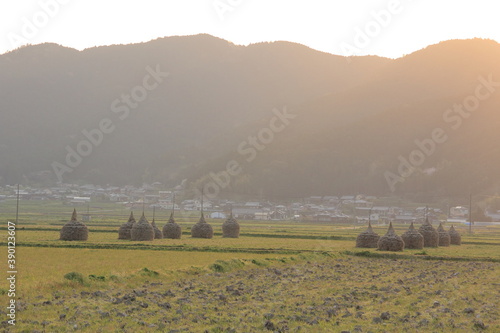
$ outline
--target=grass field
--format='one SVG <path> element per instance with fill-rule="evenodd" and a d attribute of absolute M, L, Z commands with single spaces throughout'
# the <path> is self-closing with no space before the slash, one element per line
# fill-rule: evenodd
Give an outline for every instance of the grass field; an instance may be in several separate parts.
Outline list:
<path fill-rule="evenodd" d="M 72 209 L 59 203 L 23 203 L 23 212 L 17 226 L 16 242 L 17 278 L 17 323 L 15 330 L 3 321 L 2 328 L 7 332 L 31 332 L 35 330 L 51 332 L 81 331 L 88 332 L 135 332 L 139 331 L 232 332 L 290 331 L 305 332 L 420 332 L 424 331 L 443 332 L 500 331 L 500 226 L 477 226 L 471 235 L 464 226 L 456 226 L 462 235 L 463 245 L 392 253 L 354 248 L 355 238 L 365 227 L 350 225 L 320 225 L 283 221 L 241 221 L 241 236 L 238 240 L 221 238 L 221 221 L 209 220 L 215 231 L 214 239 L 192 239 L 188 230 L 196 221 L 196 215 L 178 213 L 183 232 L 181 240 L 157 240 L 150 242 L 131 242 L 117 239 L 117 229 L 127 218 L 130 212 L 112 203 L 90 208 L 102 214 L 93 213 L 93 221 L 89 223 L 89 240 L 85 242 L 59 242 L 59 230 L 69 217 Z M 156 221 L 161 228 L 168 219 L 169 212 L 157 212 Z M 12 204 L 0 212 L 0 218 L 12 220 Z M 7 287 L 0 285 L 0 303 L 8 304 Z M 6 252 L 7 233 L 6 224 L 1 227 L 1 242 Z M 66 279 L 65 275 L 72 272 L 81 273 L 81 279 Z M 407 230 L 408 225 L 395 225 L 398 235 Z M 375 226 L 375 232 L 385 234 L 387 226 Z"/>

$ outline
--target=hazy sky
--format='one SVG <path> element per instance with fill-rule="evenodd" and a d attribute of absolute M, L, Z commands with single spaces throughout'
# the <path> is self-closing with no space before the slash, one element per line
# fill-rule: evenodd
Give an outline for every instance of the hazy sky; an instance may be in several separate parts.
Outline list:
<path fill-rule="evenodd" d="M 494 0 L 463 1 L 459 0 L 341 0 L 133 0 L 25 0 L 21 1 L 0 0 L 0 54 L 26 43 L 36 44 L 44 42 L 52 42 L 79 49 L 100 45 L 121 44 L 145 41 L 165 36 L 207 33 L 242 45 L 263 41 L 287 40 L 300 43 L 322 51 L 344 55 L 358 55 L 373 54 L 390 57 L 399 57 L 443 40 L 479 37 L 500 40 L 499 2 Z"/>

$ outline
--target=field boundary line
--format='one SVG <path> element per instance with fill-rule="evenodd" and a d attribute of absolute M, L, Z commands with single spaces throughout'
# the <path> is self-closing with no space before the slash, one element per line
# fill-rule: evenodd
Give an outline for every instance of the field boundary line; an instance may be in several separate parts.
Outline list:
<path fill-rule="evenodd" d="M 29 247 L 52 248 L 64 248 L 87 249 L 119 250 L 142 250 L 165 251 L 175 251 L 198 252 L 244 253 L 267 254 L 277 254 L 294 255 L 304 253 L 329 252 L 328 251 L 298 250 L 274 249 L 252 248 L 223 248 L 201 247 L 167 246 L 155 245 L 147 245 L 143 244 L 139 245 L 133 243 L 129 245 L 121 244 L 54 244 L 26 243 L 17 243 L 17 247 Z M 7 242 L 0 242 L 0 246 L 7 246 Z"/>
<path fill-rule="evenodd" d="M 441 256 L 419 255 L 398 254 L 388 253 L 376 253 L 368 251 L 362 251 L 358 252 L 352 251 L 346 250 L 348 251 L 341 251 L 340 254 L 351 256 L 361 257 L 365 258 L 386 259 L 416 260 L 438 261 L 475 262 L 485 262 L 500 263 L 500 259 L 491 258 L 469 257 L 447 257 Z"/>

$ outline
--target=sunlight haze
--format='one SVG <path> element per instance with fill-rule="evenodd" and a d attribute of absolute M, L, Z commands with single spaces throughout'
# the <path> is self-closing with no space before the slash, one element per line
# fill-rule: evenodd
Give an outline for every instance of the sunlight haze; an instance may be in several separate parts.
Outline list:
<path fill-rule="evenodd" d="M 376 55 L 393 58 L 408 54 L 432 44 L 451 39 L 484 38 L 500 41 L 500 22 L 497 18 L 498 2 L 489 0 L 475 1 L 413 1 L 409 0 L 361 1 L 287 1 L 283 0 L 269 1 L 217 0 L 195 1 L 176 0 L 170 1 L 151 0 L 143 1 L 122 1 L 31 0 L 19 2 L 10 1 L 0 4 L 0 24 L 1 28 L 0 53 L 4 53 L 26 43 L 35 44 L 51 42 L 81 50 L 94 46 L 143 42 L 161 37 L 205 33 L 242 45 L 264 41 L 284 40 L 303 44 L 317 50 L 340 55 Z M 381 16 L 384 21 L 376 26 L 371 25 L 376 15 L 392 7 L 396 10 L 388 17 Z M 365 31 L 372 27 L 372 36 L 356 44 L 358 31 Z"/>
<path fill-rule="evenodd" d="M 0 286 L 1 332 L 316 332 L 500 332 L 500 26 L 498 1 L 349 0 L 3 0 L 0 4 L 0 211 L 4 277 Z"/>

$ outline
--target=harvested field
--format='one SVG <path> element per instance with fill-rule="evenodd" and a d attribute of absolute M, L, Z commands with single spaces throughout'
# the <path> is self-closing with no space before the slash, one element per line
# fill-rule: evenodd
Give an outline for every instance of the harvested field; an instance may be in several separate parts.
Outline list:
<path fill-rule="evenodd" d="M 472 235 L 463 224 L 455 226 L 462 238 L 462 246 L 437 247 L 390 252 L 356 248 L 356 237 L 366 228 L 362 225 L 324 225 L 285 221 L 237 221 L 242 225 L 239 238 L 224 238 L 222 232 L 223 220 L 209 220 L 215 233 L 212 239 L 192 238 L 190 229 L 199 217 L 179 215 L 178 222 L 182 232 L 182 239 L 160 239 L 139 242 L 118 239 L 118 228 L 129 215 L 125 211 L 120 218 L 97 218 L 88 224 L 89 236 L 87 241 L 66 242 L 59 240 L 59 230 L 67 221 L 68 208 L 61 209 L 61 218 L 46 220 L 43 215 L 23 216 L 16 232 L 17 276 L 17 324 L 14 331 L 3 325 L 5 332 L 65 332 L 75 330 L 85 332 L 161 332 L 175 330 L 182 332 L 260 332 L 265 331 L 318 332 L 402 332 L 446 332 L 499 331 L 500 228 L 496 226 L 476 226 Z M 169 212 L 160 212 L 154 217 L 159 226 L 168 222 Z M 409 229 L 407 224 L 393 224 L 395 232 L 400 235 Z M 384 236 L 388 226 L 373 225 L 374 232 Z M 0 290 L 0 302 L 8 303 L 7 290 L 2 286 Z"/>
<path fill-rule="evenodd" d="M 97 283 L 87 288 L 68 282 L 68 286 L 49 295 L 35 295 L 21 300 L 23 307 L 20 323 L 26 329 L 40 328 L 40 323 L 45 321 L 45 328 L 52 332 L 64 332 L 77 327 L 85 333 L 120 329 L 124 332 L 176 330 L 190 332 L 223 332 L 227 331 L 248 332 L 278 331 L 315 332 L 334 332 L 347 331 L 468 332 L 485 329 L 492 332 L 500 330 L 500 312 L 498 305 L 500 278 L 500 263 L 373 259 L 343 255 L 334 256 L 308 255 L 291 259 L 254 261 L 258 264 L 234 259 L 199 271 L 177 273 L 175 280 L 147 269 L 137 272 L 140 282 L 129 286 L 122 283 Z M 228 273 L 219 267 L 227 267 Z"/>

